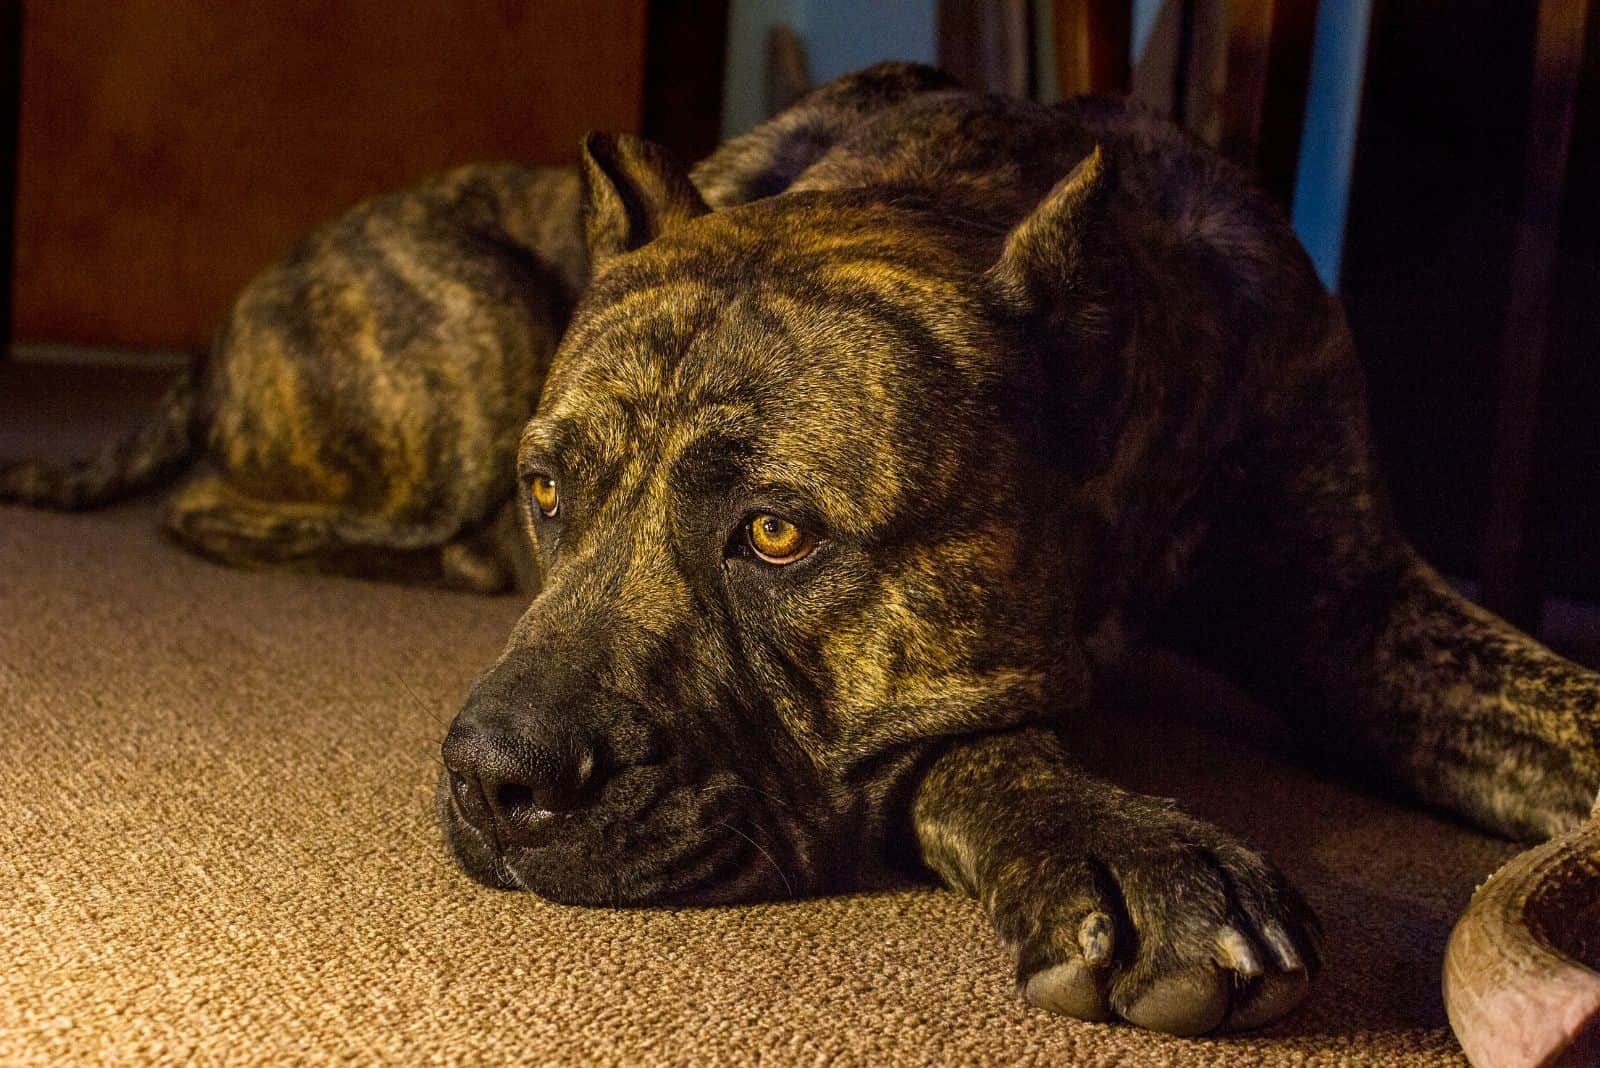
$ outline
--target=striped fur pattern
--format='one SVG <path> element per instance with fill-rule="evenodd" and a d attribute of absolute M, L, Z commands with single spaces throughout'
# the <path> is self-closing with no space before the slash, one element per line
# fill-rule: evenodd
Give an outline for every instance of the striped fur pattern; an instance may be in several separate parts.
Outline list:
<path fill-rule="evenodd" d="M 1071 758 L 1074 723 L 1132 642 L 1159 637 L 1201 650 L 1277 701 L 1315 749 L 1354 754 L 1424 800 L 1506 833 L 1545 835 L 1580 821 L 1600 786 L 1600 682 L 1452 594 L 1393 529 L 1370 454 L 1360 374 L 1342 317 L 1281 218 L 1236 170 L 1171 127 L 1125 105 L 1087 99 L 1052 108 L 949 90 L 934 71 L 889 64 L 834 83 L 685 176 L 663 150 L 631 138 L 593 135 L 584 146 L 585 228 L 595 265 L 517 451 L 520 509 L 545 585 L 469 698 L 444 747 L 449 766 L 466 726 L 491 722 L 533 754 L 492 783 L 441 778 L 438 815 L 457 861 L 479 881 L 582 904 L 729 902 L 869 885 L 901 867 L 928 870 L 979 901 L 1016 955 L 1018 988 L 1033 1005 L 1085 1019 L 1119 1018 L 1179 1034 L 1262 1025 L 1295 1007 L 1319 965 L 1316 920 L 1269 860 L 1216 827 L 1088 776 Z M 519 810 L 493 784 L 564 776 L 559 805 Z M 805 554 L 776 565 L 759 553 L 753 523 L 804 530 Z"/>
<path fill-rule="evenodd" d="M 517 432 L 534 407 L 544 374 L 588 265 L 578 226 L 578 179 L 570 170 L 475 164 L 435 177 L 406 192 L 368 201 L 314 232 L 249 284 L 228 314 L 201 369 L 180 379 L 154 418 L 89 461 L 58 467 L 27 461 L 0 466 L 0 499 L 71 510 L 102 505 L 192 468 L 167 510 L 166 530 L 188 548 L 222 562 L 242 566 L 280 566 L 445 584 L 490 592 L 533 580 L 527 555 L 507 507 Z"/>

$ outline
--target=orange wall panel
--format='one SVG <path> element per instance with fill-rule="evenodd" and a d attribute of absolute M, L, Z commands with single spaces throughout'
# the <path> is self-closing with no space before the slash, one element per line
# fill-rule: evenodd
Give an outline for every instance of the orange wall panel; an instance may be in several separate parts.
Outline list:
<path fill-rule="evenodd" d="M 17 339 L 160 347 L 202 345 L 237 290 L 307 229 L 358 200 L 462 161 L 501 159 L 534 163 L 573 162 L 579 136 L 588 129 L 637 130 L 642 112 L 646 0 L 249 0 L 50 0 L 25 5 L 14 319 Z"/>

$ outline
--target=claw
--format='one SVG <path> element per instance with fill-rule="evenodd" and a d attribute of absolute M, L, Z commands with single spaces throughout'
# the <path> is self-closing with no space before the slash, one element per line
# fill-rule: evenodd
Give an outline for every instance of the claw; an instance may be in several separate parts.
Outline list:
<path fill-rule="evenodd" d="M 1097 966 L 1109 960 L 1113 951 L 1114 929 L 1111 917 L 1105 912 L 1097 911 L 1089 914 L 1080 925 L 1078 936 L 1078 944 L 1086 963 Z"/>
<path fill-rule="evenodd" d="M 1268 924 L 1261 933 L 1280 964 L 1285 971 L 1297 971 L 1305 969 L 1305 964 L 1286 932 L 1278 924 Z"/>
<path fill-rule="evenodd" d="M 1231 971 L 1247 977 L 1259 976 L 1264 970 L 1254 947 L 1246 937 L 1234 926 L 1224 926 L 1217 932 L 1216 941 L 1218 952 L 1218 962 Z"/>

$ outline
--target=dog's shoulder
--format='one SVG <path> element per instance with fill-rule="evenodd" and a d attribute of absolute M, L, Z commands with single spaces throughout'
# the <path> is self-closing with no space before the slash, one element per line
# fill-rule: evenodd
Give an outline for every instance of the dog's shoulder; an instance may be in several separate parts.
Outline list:
<path fill-rule="evenodd" d="M 694 168 L 690 177 L 708 204 L 715 208 L 728 207 L 784 192 L 795 178 L 859 126 L 893 110 L 911 98 L 955 89 L 955 80 L 933 67 L 908 62 L 887 61 L 844 75 L 822 85 L 754 129 L 730 139 Z"/>
<path fill-rule="evenodd" d="M 1049 107 L 1021 99 L 944 88 L 907 96 L 867 116 L 794 177 L 787 190 L 836 190 L 869 187 L 927 191 L 1011 226 L 1022 218 L 1098 146 L 1109 171 L 1108 207 L 1133 239 L 1155 251 L 1211 252 L 1222 261 L 1223 273 L 1264 262 L 1279 265 L 1302 258 L 1281 211 L 1261 192 L 1249 174 L 1182 129 L 1134 101 L 1086 96 Z"/>

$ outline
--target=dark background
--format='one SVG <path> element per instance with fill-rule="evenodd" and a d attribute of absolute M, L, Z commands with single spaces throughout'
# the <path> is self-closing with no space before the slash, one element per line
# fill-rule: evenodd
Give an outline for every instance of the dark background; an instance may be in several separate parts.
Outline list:
<path fill-rule="evenodd" d="M 1394 501 L 1404 527 L 1437 564 L 1456 575 L 1475 576 L 1490 492 L 1491 427 L 1497 400 L 1497 366 L 1512 286 L 1512 241 L 1523 190 L 1523 167 L 1537 3 L 1502 0 L 1457 0 L 1448 6 L 1419 0 L 1384 0 L 1375 11 L 1341 285 L 1370 384 L 1372 411 Z M 1600 598 L 1600 172 L 1600 19 L 1590 16 L 1570 162 L 1561 204 L 1550 343 L 1546 356 L 1532 490 L 1532 563 L 1558 591 Z"/>

